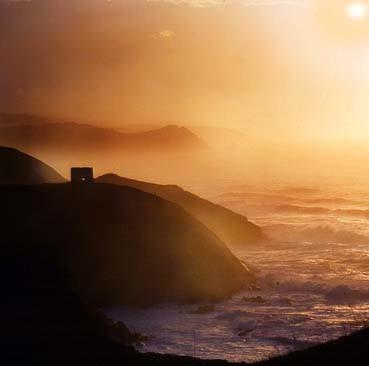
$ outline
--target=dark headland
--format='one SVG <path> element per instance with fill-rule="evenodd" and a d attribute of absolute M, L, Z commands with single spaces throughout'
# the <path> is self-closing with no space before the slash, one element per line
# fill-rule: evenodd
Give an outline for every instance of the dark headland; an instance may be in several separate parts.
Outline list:
<path fill-rule="evenodd" d="M 147 305 L 168 301 L 184 302 L 227 297 L 247 284 L 253 278 L 221 240 L 203 225 L 180 207 L 159 197 L 132 188 L 103 184 L 52 184 L 33 186 L 0 186 L 0 200 L 2 204 L 1 222 L 3 226 L 1 236 L 3 250 L 18 248 L 22 247 L 63 259 L 73 275 L 75 283 L 92 302 L 102 305 Z"/>
<path fill-rule="evenodd" d="M 28 167 L 30 175 L 22 176 L 22 170 L 9 169 L 9 176 L 3 175 L 0 181 L 0 197 L 1 207 L 0 219 L 2 259 L 0 269 L 1 302 L 0 307 L 0 362 L 5 365 L 105 365 L 158 365 L 190 366 L 195 365 L 230 365 L 225 361 L 209 361 L 186 357 L 139 353 L 132 346 L 142 339 L 140 335 L 131 333 L 123 324 L 114 324 L 98 310 L 100 306 L 120 304 L 148 305 L 164 301 L 180 302 L 227 297 L 254 279 L 233 255 L 222 241 L 198 220 L 179 206 L 162 198 L 134 188 L 105 184 L 78 185 L 66 184 L 36 184 L 27 177 L 41 176 L 33 173 L 32 169 L 46 171 L 36 183 L 62 179 L 57 173 L 33 158 L 13 150 L 0 149 L 3 166 Z M 367 365 L 369 358 L 369 330 L 364 330 L 350 336 L 310 349 L 260 363 L 264 365 L 324 366 L 329 365 Z"/>
<path fill-rule="evenodd" d="M 55 183 L 60 183 L 65 182 L 65 179 L 54 169 L 37 159 L 18 150 L 12 148 L 0 146 L 0 184 L 32 184 Z"/>
<path fill-rule="evenodd" d="M 0 318 L 1 325 L 0 340 L 0 361 L 2 365 L 73 366 L 81 365 L 96 366 L 141 366 L 223 366 L 232 365 L 225 361 L 209 361 L 186 357 L 152 354 L 141 354 L 131 347 L 137 338 L 122 326 L 111 324 L 95 307 L 88 303 L 74 285 L 67 270 L 56 257 L 51 258 L 42 253 L 14 248 L 12 255 L 4 255 L 0 269 L 0 283 L 2 291 Z M 340 365 L 367 366 L 369 358 L 369 330 L 364 330 L 350 336 L 309 349 L 259 363 L 260 366 L 335 366 Z"/>
<path fill-rule="evenodd" d="M 194 216 L 222 239 L 226 244 L 234 246 L 243 246 L 259 242 L 263 237 L 262 230 L 256 225 L 251 222 L 245 217 L 226 208 L 199 197 L 175 185 L 163 185 L 144 182 L 118 176 L 114 174 L 108 174 L 97 178 L 97 182 L 113 184 L 131 187 L 150 193 L 157 195 L 169 201 L 176 203 Z"/>

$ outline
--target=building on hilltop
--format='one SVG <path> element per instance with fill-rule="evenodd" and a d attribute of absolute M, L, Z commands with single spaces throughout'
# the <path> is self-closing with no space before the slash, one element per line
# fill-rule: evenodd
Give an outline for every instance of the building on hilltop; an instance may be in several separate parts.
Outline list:
<path fill-rule="evenodd" d="M 72 168 L 71 169 L 71 182 L 74 183 L 94 183 L 93 168 L 89 167 L 74 167 Z"/>

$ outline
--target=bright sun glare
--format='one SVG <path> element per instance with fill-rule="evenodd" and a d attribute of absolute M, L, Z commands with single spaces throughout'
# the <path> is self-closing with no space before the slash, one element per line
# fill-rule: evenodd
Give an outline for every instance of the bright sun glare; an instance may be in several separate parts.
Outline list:
<path fill-rule="evenodd" d="M 369 15 L 369 6 L 367 3 L 363 2 L 352 2 L 347 5 L 346 10 L 347 16 L 355 20 L 361 20 L 365 18 Z"/>

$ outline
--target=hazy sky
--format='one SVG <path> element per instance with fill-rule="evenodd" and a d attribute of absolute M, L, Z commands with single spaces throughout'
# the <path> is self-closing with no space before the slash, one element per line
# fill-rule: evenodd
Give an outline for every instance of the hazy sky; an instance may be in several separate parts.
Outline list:
<path fill-rule="evenodd" d="M 105 124 L 123 126 L 134 123 L 223 125 L 248 132 L 279 136 L 353 137 L 369 138 L 368 100 L 369 90 L 369 26 L 368 1 L 356 2 L 344 0 L 251 0 L 226 1 L 220 0 L 152 0 L 54 0 L 8 1 L 0 0 L 0 109 L 4 111 L 21 111 L 68 118 L 98 121 Z"/>

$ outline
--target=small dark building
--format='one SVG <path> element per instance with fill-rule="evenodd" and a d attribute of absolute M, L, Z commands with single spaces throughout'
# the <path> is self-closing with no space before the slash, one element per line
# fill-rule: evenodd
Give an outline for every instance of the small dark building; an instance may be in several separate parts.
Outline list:
<path fill-rule="evenodd" d="M 71 182 L 74 183 L 94 183 L 93 168 L 88 167 L 84 167 L 80 168 L 74 167 L 76 168 L 71 168 Z"/>

